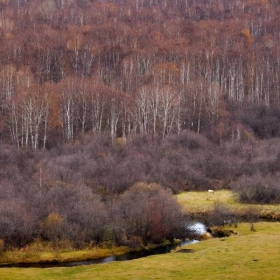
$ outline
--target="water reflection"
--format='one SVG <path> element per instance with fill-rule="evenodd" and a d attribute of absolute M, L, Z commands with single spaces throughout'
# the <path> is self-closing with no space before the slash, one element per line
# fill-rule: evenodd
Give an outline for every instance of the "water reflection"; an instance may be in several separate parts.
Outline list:
<path fill-rule="evenodd" d="M 190 230 L 195 232 L 195 234 L 204 234 L 206 232 L 206 228 L 204 224 L 199 222 L 195 222 L 194 224 L 188 226 L 188 227 Z"/>

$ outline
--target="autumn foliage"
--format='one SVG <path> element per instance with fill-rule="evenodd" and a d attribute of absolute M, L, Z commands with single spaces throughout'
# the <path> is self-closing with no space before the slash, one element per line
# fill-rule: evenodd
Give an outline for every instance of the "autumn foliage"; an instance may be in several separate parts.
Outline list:
<path fill-rule="evenodd" d="M 206 1 L 143 1 L 116 0 L 112 1 L 71 1 L 49 0 L 27 1 L 1 1 L 0 35 L 2 39 L 0 45 L 0 137 L 4 142 L 35 150 L 53 147 L 57 143 L 70 143 L 86 132 L 110 133 L 112 138 L 148 134 L 165 136 L 188 129 L 200 133 L 205 133 L 214 138 L 228 138 L 228 134 L 233 133 L 235 128 L 228 105 L 263 104 L 279 109 L 279 69 L 278 6 L 276 1 L 229 1 L 224 0 Z M 228 127 L 228 133 L 223 132 L 223 127 Z"/>
<path fill-rule="evenodd" d="M 118 244 L 136 245 L 140 243 L 159 242 L 166 237 L 171 239 L 186 234 L 182 228 L 182 214 L 171 194 L 181 191 L 231 188 L 239 192 L 241 200 L 248 202 L 279 202 L 279 188 L 277 184 L 280 170 L 280 94 L 279 1 L 199 0 L 64 0 L 0 0 L 0 220 L 0 238 L 5 246 L 23 246 L 38 237 L 55 243 L 61 239 L 70 239 L 78 248 L 89 242 L 99 243 L 111 239 Z"/>

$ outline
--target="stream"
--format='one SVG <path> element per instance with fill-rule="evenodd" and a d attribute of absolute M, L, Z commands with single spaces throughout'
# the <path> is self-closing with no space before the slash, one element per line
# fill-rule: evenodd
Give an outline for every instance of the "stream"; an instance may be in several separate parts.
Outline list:
<path fill-rule="evenodd" d="M 165 254 L 170 252 L 176 248 L 181 246 L 193 244 L 200 241 L 194 239 L 194 240 L 183 241 L 179 243 L 160 246 L 152 249 L 147 250 L 135 251 L 129 252 L 125 254 L 117 256 L 112 256 L 101 258 L 86 260 L 81 261 L 65 262 L 32 263 L 8 264 L 0 265 L 0 268 L 10 268 L 14 267 L 21 268 L 40 268 L 63 267 L 70 267 L 86 265 L 99 264 L 109 263 L 115 261 L 126 261 L 159 254 Z M 197 233 L 195 234 L 203 234 L 206 230 L 204 224 L 200 223 L 195 223 L 187 227 Z"/>

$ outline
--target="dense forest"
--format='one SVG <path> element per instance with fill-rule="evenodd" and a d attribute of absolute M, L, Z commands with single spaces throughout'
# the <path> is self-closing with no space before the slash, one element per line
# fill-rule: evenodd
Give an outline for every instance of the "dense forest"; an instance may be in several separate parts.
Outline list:
<path fill-rule="evenodd" d="M 131 246 L 149 242 L 160 242 L 165 238 L 183 237 L 186 233 L 185 217 L 172 194 L 182 190 L 197 190 L 230 188 L 239 192 L 241 201 L 267 203 L 280 201 L 280 188 L 277 183 L 280 173 L 280 0 L 88 0 L 0 0 L 0 232 L 0 237 L 7 246 L 23 246 L 38 237 L 49 240 L 71 239 L 79 248 L 83 243 L 111 241 Z"/>
<path fill-rule="evenodd" d="M 279 136 L 278 126 L 280 97 L 279 82 L 280 61 L 279 1 L 252 0 L 248 1 L 204 0 L 177 0 L 93 1 L 79 0 L 75 1 L 51 0 L 38 1 L 18 0 L 3 0 L 0 4 L 0 54 L 1 72 L 0 96 L 1 140 L 19 147 L 30 147 L 34 150 L 53 147 L 58 143 L 68 143 L 87 132 L 99 133 L 110 132 L 112 137 L 121 137 L 125 140 L 130 136 L 147 134 L 164 136 L 188 129 L 220 139 L 250 137 L 251 130 L 260 137 Z M 277 114 L 265 114 L 265 108 L 256 113 L 257 105 L 272 106 Z M 259 129 L 256 118 L 264 113 L 265 128 Z"/>

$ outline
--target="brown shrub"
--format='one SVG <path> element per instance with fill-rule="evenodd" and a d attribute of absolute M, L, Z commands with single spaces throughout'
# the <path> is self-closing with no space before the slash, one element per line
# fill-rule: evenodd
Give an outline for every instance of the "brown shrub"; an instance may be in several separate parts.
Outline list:
<path fill-rule="evenodd" d="M 0 239 L 0 257 L 3 253 L 5 248 L 5 244 L 3 239 Z"/>

